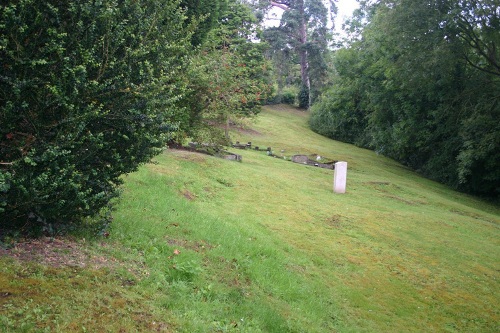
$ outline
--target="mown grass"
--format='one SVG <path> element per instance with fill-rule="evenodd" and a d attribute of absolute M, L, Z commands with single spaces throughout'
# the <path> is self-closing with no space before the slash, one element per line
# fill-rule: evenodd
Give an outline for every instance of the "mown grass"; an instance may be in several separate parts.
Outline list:
<path fill-rule="evenodd" d="M 264 147 L 272 146 L 275 155 L 314 154 L 348 162 L 348 189 L 345 195 L 332 194 L 332 171 L 299 165 L 255 151 L 234 151 L 243 155 L 243 164 L 182 151 L 167 151 L 137 172 L 126 177 L 123 195 L 116 212 L 109 239 L 92 241 L 88 246 L 95 255 L 110 257 L 115 264 L 103 268 L 48 267 L 34 263 L 22 264 L 4 257 L 0 258 L 0 330 L 16 332 L 47 331 L 79 331 L 254 332 L 498 332 L 500 319 L 500 256 L 499 207 L 462 194 L 421 177 L 396 163 L 373 152 L 330 140 L 313 133 L 307 127 L 307 114 L 284 106 L 269 107 L 250 125 L 252 130 L 234 131 L 233 139 Z"/>

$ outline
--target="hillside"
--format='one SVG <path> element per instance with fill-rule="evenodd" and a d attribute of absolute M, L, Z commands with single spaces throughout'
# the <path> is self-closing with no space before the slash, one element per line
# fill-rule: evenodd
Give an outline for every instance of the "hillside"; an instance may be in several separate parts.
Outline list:
<path fill-rule="evenodd" d="M 137 172 L 126 177 L 124 189 L 107 238 L 39 240 L 2 251 L 0 258 L 0 332 L 54 331 L 59 332 L 151 332 L 498 332 L 500 328 L 500 208 L 472 197 L 455 192 L 442 185 L 423 178 L 393 161 L 373 152 L 331 140 L 311 132 L 307 126 L 308 114 L 285 106 L 265 107 L 264 112 L 242 129 L 235 129 L 232 134 L 234 140 L 272 149 L 279 158 L 268 157 L 265 152 L 252 150 L 230 150 L 243 156 L 241 163 L 180 150 L 168 150 Z M 295 154 L 318 155 L 348 162 L 347 194 L 334 194 L 332 190 L 333 170 L 300 165 L 281 159 Z"/>

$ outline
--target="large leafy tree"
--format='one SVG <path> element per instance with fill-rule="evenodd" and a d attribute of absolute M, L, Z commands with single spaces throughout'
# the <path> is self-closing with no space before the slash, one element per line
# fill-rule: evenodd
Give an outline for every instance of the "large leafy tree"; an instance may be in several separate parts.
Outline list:
<path fill-rule="evenodd" d="M 185 29 L 183 13 L 177 1 L 163 0 L 85 1 L 22 0 L 1 3 L 0 12 L 0 56 L 2 60 L 0 74 L 0 226 L 42 226 L 77 223 L 87 216 L 94 216 L 116 196 L 121 175 L 134 170 L 161 150 L 178 116 L 177 101 L 184 96 L 183 84 L 177 79 L 182 67 L 191 35 Z"/>
<path fill-rule="evenodd" d="M 232 1 L 221 17 L 221 24 L 210 32 L 199 53 L 191 59 L 191 63 L 187 75 L 190 83 L 189 108 L 195 115 L 191 119 L 191 130 L 189 134 L 193 139 L 201 142 L 217 144 L 227 144 L 229 139 L 228 127 L 230 122 L 236 122 L 242 118 L 250 117 L 260 112 L 261 105 L 268 97 L 270 93 L 269 75 L 270 69 L 263 55 L 267 44 L 254 41 L 258 30 L 257 20 L 249 7 L 238 1 Z"/>
<path fill-rule="evenodd" d="M 450 31 L 450 36 L 456 36 L 466 44 L 465 51 L 462 55 L 467 64 L 477 69 L 496 76 L 500 76 L 500 19 L 499 4 L 497 0 L 460 0 L 457 5 L 450 5 L 450 11 L 448 16 L 447 25 Z"/>
<path fill-rule="evenodd" d="M 500 190 L 500 131 L 499 122 L 495 120 L 500 118 L 498 65 L 500 32 L 498 7 L 490 1 L 427 1 L 394 0 L 390 1 L 378 1 L 367 7 L 369 20 L 360 37 L 336 54 L 335 63 L 337 72 L 336 83 L 314 108 L 311 123 L 316 130 L 333 137 L 373 148 L 433 178 L 463 190 L 479 194 L 498 195 Z"/>

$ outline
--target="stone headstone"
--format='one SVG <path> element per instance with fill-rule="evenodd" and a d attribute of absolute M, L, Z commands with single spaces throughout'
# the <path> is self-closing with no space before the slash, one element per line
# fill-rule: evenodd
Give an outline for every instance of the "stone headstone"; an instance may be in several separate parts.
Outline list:
<path fill-rule="evenodd" d="M 242 160 L 242 156 L 237 154 L 227 154 L 223 156 L 223 158 L 229 160 L 233 160 L 241 162 Z"/>
<path fill-rule="evenodd" d="M 304 155 L 293 155 L 291 159 L 292 159 L 292 161 L 296 163 L 307 164 L 308 158 L 308 156 Z"/>
<path fill-rule="evenodd" d="M 341 161 L 336 163 L 335 164 L 334 174 L 333 189 L 334 193 L 345 193 L 346 191 L 347 169 L 347 162 Z"/>

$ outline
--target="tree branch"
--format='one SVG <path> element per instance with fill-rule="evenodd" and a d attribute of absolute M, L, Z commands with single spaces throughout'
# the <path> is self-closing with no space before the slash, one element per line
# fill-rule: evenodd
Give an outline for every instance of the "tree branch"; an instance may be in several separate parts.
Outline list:
<path fill-rule="evenodd" d="M 273 1 L 270 2 L 272 6 L 277 7 L 284 10 L 288 10 L 289 8 L 289 6 L 287 4 L 279 2 Z"/>
<path fill-rule="evenodd" d="M 464 58 L 468 64 L 474 68 L 478 69 L 479 70 L 493 75 L 500 76 L 500 72 L 497 71 L 493 71 L 483 67 L 477 65 L 473 62 L 471 61 L 467 55 L 464 55 Z"/>

